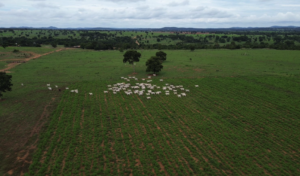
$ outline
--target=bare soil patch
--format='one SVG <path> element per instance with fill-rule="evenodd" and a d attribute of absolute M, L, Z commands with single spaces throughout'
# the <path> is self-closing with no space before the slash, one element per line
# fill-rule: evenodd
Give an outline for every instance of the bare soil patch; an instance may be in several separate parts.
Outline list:
<path fill-rule="evenodd" d="M 197 68 L 192 70 L 196 71 L 194 72 L 203 72 L 205 70 L 203 69 Z"/>
<path fill-rule="evenodd" d="M 33 59 L 36 59 L 42 56 L 48 55 L 52 53 L 61 51 L 62 50 L 67 50 L 65 49 L 60 49 L 53 51 L 43 54 L 39 54 L 32 52 L 27 51 L 26 53 L 30 53 L 32 56 L 28 58 L 24 59 L 23 58 L 22 61 L 23 61 L 27 62 Z M 18 65 L 23 64 L 21 63 L 9 63 L 6 68 L 0 70 L 0 72 L 5 72 L 13 68 Z M 20 60 L 22 59 L 16 59 L 16 60 Z"/>

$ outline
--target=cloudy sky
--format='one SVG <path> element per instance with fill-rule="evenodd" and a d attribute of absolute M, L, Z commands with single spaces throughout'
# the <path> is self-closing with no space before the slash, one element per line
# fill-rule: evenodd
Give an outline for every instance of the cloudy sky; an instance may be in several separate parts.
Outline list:
<path fill-rule="evenodd" d="M 0 0 L 0 27 L 17 27 L 21 26 L 42 27 L 54 26 L 59 27 L 106 27 L 129 28 L 138 27 L 142 28 L 179 27 L 185 27 L 206 28 L 211 27 L 215 28 L 220 27 L 267 27 L 275 25 L 286 26 L 291 25 L 300 26 L 300 0 L 201 0 Z"/>

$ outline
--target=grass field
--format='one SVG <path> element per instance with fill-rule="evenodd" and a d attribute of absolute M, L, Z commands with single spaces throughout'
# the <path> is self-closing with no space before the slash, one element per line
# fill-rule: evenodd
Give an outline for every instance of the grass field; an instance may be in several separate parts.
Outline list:
<path fill-rule="evenodd" d="M 154 84 L 162 86 L 167 83 L 175 85 L 182 85 L 190 90 L 186 97 L 179 98 L 172 94 L 168 97 L 164 94 L 152 96 L 151 100 L 147 100 L 145 96 L 105 93 L 108 84 L 123 83 L 122 76 L 132 75 L 133 67 L 122 63 L 122 53 L 118 51 L 92 51 L 91 50 L 65 50 L 47 55 L 16 67 L 10 70 L 13 77 L 13 91 L 4 94 L 4 100 L 0 101 L 0 139 L 0 157 L 5 159 L 0 162 L 2 174 L 57 175 L 146 175 L 296 175 L 300 172 L 299 147 L 300 105 L 299 58 L 299 51 L 256 50 L 223 50 L 167 51 L 167 60 L 161 73 L 152 79 Z M 136 67 L 138 81 L 130 81 L 131 85 L 143 81 L 139 79 L 147 77 L 145 61 L 155 54 L 157 50 L 141 50 L 142 56 Z M 66 91 L 49 91 L 45 85 L 49 83 L 63 88 L 67 86 L 71 89 L 78 89 L 80 93 L 76 94 Z M 157 81 L 163 77 L 163 82 Z M 93 92 L 92 97 L 87 93 Z"/>
<path fill-rule="evenodd" d="M 0 62 L 0 69 L 6 68 L 5 67 L 7 63 L 5 62 Z"/>
<path fill-rule="evenodd" d="M 55 48 L 51 47 L 53 46 L 47 45 L 42 45 L 42 47 L 10 47 L 3 49 L 5 48 L 0 47 L 0 53 L 3 52 L 11 52 L 15 49 L 21 51 L 29 52 L 33 52 L 38 54 L 42 54 L 50 52 L 60 48 L 63 48 L 63 46 L 59 46 Z"/>

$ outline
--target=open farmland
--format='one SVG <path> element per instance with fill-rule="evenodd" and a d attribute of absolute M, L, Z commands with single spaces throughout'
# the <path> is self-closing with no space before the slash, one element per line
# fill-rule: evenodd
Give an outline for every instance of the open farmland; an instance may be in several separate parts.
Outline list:
<path fill-rule="evenodd" d="M 274 78 L 269 78 L 266 84 L 264 78 L 251 77 L 241 78 L 167 79 L 167 83 L 176 85 L 183 84 L 192 92 L 185 97 L 179 98 L 172 93 L 168 96 L 164 95 L 152 95 L 150 100 L 136 94 L 128 96 L 122 92 L 115 94 L 102 92 L 113 82 L 106 81 L 100 82 L 80 83 L 70 86 L 79 90 L 78 95 L 65 90 L 61 101 L 51 118 L 48 129 L 41 137 L 38 148 L 29 171 L 30 175 L 77 175 L 81 174 L 90 175 L 121 175 L 133 173 L 133 175 L 245 175 L 253 174 L 258 175 L 268 174 L 273 175 L 293 175 L 299 172 L 299 138 L 300 134 L 296 132 L 299 125 L 299 99 L 294 99 L 290 97 L 300 96 L 299 89 L 292 91 L 285 87 L 281 90 L 282 82 L 279 82 L 275 90 L 268 86 L 274 86 Z M 288 79 L 284 82 L 297 86 L 296 79 Z M 157 79 L 158 85 L 164 86 Z M 92 97 L 87 92 L 93 92 Z M 199 84 L 198 88 L 193 86 Z"/>
<path fill-rule="evenodd" d="M 158 50 L 140 50 L 142 56 L 136 67 L 138 80 L 124 81 L 119 77 L 132 75 L 133 67 L 122 63 L 122 53 L 118 51 L 98 51 L 74 49 L 55 52 L 20 65 L 10 70 L 13 77 L 13 91 L 4 94 L 4 101 L 0 101 L 0 116 L 6 118 L 0 123 L 1 131 L 0 157 L 7 158 L 1 162 L 3 173 L 14 174 L 26 173 L 30 175 L 194 175 L 297 175 L 300 171 L 300 145 L 299 141 L 300 109 L 299 55 L 299 51 L 253 50 L 197 50 L 193 52 L 181 50 L 165 50 L 168 55 L 162 71 L 157 77 L 152 77 L 152 83 L 162 87 L 166 84 L 181 85 L 190 90 L 185 97 L 179 98 L 170 91 L 170 95 L 151 95 L 151 99 L 135 94 L 127 95 L 123 92 L 105 94 L 108 85 L 124 82 L 134 84 L 144 82 L 141 78 L 148 78 L 144 62 Z M 65 90 L 65 87 L 79 90 L 78 94 Z M 57 85 L 64 91 L 59 93 L 53 85 Z M 46 89 L 49 82 L 53 88 L 53 92 Z"/>

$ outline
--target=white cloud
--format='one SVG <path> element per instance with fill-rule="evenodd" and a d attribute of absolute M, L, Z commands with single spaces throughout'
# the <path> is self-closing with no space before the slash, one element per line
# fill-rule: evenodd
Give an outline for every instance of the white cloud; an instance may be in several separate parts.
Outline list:
<path fill-rule="evenodd" d="M 146 0 L 98 0 L 101 1 L 105 1 L 117 3 L 121 2 L 132 3 L 137 2 L 144 1 Z"/>
<path fill-rule="evenodd" d="M 286 7 L 299 7 L 300 5 L 300 4 L 284 4 L 281 6 Z"/>
<path fill-rule="evenodd" d="M 168 3 L 168 6 L 174 6 L 172 7 L 177 6 L 182 6 L 189 5 L 189 0 L 185 0 L 181 2 L 173 2 L 175 1 Z"/>
<path fill-rule="evenodd" d="M 29 26 L 38 27 L 45 26 L 68 27 L 151 27 L 155 28 L 168 26 L 181 27 L 228 27 L 237 26 L 246 27 L 250 26 L 255 27 L 263 27 L 275 25 L 296 25 L 300 26 L 300 15 L 299 8 L 300 4 L 298 0 L 286 0 L 283 2 L 280 0 L 243 0 L 239 1 L 231 0 L 226 1 L 220 0 L 208 0 L 204 1 L 194 0 L 115 0 L 50 0 L 0 0 L 0 19 L 1 26 L 7 27 L 16 26 Z"/>
<path fill-rule="evenodd" d="M 46 8 L 57 9 L 60 7 L 58 6 L 46 3 L 36 3 L 38 4 L 34 4 L 33 6 L 39 8 Z"/>

